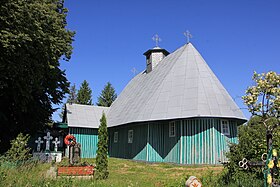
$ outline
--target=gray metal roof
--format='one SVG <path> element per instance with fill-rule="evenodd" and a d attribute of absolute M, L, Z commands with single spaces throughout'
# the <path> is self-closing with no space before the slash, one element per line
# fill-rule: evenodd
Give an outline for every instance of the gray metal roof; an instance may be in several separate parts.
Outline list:
<path fill-rule="evenodd" d="M 196 117 L 220 117 L 227 118 L 246 119 L 242 112 L 225 89 L 199 53 L 190 42 L 183 46 L 163 59 L 151 73 L 142 72 L 133 78 L 118 97 L 111 107 L 108 116 L 108 126 L 115 126 L 135 122 L 174 119 Z"/>
<path fill-rule="evenodd" d="M 66 114 L 68 126 L 71 127 L 75 127 L 94 128 L 98 128 L 100 124 L 100 120 L 102 116 L 102 114 L 103 110 L 106 115 L 109 109 L 108 107 L 104 107 L 88 105 L 72 104 L 67 103 L 66 105 L 66 109 L 67 115 Z"/>

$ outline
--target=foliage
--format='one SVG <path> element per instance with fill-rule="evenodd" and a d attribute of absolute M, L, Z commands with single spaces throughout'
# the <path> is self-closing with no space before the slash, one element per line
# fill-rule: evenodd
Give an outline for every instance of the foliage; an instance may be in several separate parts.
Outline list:
<path fill-rule="evenodd" d="M 29 135 L 23 135 L 21 132 L 15 139 L 11 141 L 11 148 L 7 151 L 5 155 L 5 159 L 10 162 L 17 163 L 24 162 L 28 160 L 31 156 L 30 152 L 31 148 L 27 147 L 27 144 L 30 137 Z"/>
<path fill-rule="evenodd" d="M 244 178 L 248 175 L 255 179 L 263 180 L 263 173 L 261 167 L 250 168 L 245 171 L 239 167 L 239 162 L 244 158 L 250 161 L 261 161 L 262 154 L 267 152 L 268 143 L 266 137 L 267 139 L 267 131 L 272 131 L 274 139 L 273 144 L 273 148 L 280 149 L 280 141 L 279 137 L 280 133 L 280 129 L 276 128 L 279 123 L 279 115 L 280 83 L 280 76 L 274 72 L 269 72 L 266 74 L 257 74 L 255 71 L 253 78 L 255 85 L 250 87 L 246 90 L 246 94 L 243 98 L 244 102 L 248 107 L 248 111 L 252 113 L 252 117 L 246 125 L 239 127 L 238 132 L 238 136 L 239 144 L 230 144 L 230 151 L 227 155 L 229 162 L 226 166 L 225 174 L 223 175 L 224 181 L 237 182 L 240 178 Z"/>
<path fill-rule="evenodd" d="M 67 101 L 67 103 L 77 103 L 77 90 L 75 84 L 74 84 L 70 87 L 70 91 Z"/>
<path fill-rule="evenodd" d="M 72 44 L 74 33 L 66 29 L 67 21 L 66 23 L 67 10 L 64 6 L 64 0 L 34 0 L 30 1 L 22 0 L 1 0 L 0 3 L 0 98 L 0 138 L 2 142 L 0 149 L 0 153 L 6 151 L 9 147 L 9 141 L 15 138 L 17 134 L 21 132 L 31 134 L 44 126 L 49 121 L 52 114 L 55 110 L 51 105 L 60 103 L 68 89 L 69 84 L 63 71 L 59 68 L 60 64 L 59 59 L 70 60 L 72 49 Z"/>
<path fill-rule="evenodd" d="M 106 118 L 104 111 L 100 120 L 100 125 L 98 131 L 98 146 L 96 160 L 96 178 L 99 179 L 104 179 L 108 178 L 109 173 L 108 170 L 108 160 L 107 156 L 108 152 L 108 134 Z"/>
<path fill-rule="evenodd" d="M 260 161 L 262 154 L 266 152 L 266 139 L 265 132 L 266 134 L 265 128 L 260 122 L 260 117 L 254 117 L 249 121 L 247 125 L 240 126 L 238 130 L 238 136 L 239 144 L 230 144 L 230 151 L 226 155 L 229 161 L 225 166 L 227 172 L 224 175 L 224 181 L 237 182 L 238 179 L 243 177 L 239 177 L 247 174 L 250 173 L 256 177 L 262 178 L 263 174 L 260 168 L 251 168 L 247 171 L 243 171 L 239 166 L 239 161 L 245 158 L 251 161 Z"/>
<path fill-rule="evenodd" d="M 108 82 L 105 86 L 100 95 L 98 98 L 98 102 L 97 105 L 99 106 L 110 107 L 113 102 L 114 102 L 117 97 L 117 93 L 116 95 L 115 90 L 114 88 L 110 82 Z"/>
<path fill-rule="evenodd" d="M 92 105 L 92 95 L 91 97 L 92 91 L 90 87 L 89 88 L 89 84 L 85 79 L 81 85 L 80 89 L 78 90 L 77 99 L 77 103 L 80 104 L 88 105 Z"/>
<path fill-rule="evenodd" d="M 276 127 L 274 126 L 279 125 L 280 119 L 280 74 L 271 71 L 267 73 L 257 74 L 255 71 L 252 79 L 255 83 L 255 85 L 250 87 L 246 90 L 246 95 L 242 97 L 244 101 L 248 108 L 249 112 L 251 112 L 253 116 L 260 116 L 265 126 L 270 129 Z M 276 119 L 275 120 L 275 124 L 270 124 L 270 126 L 267 126 L 266 122 L 272 118 Z"/>
<path fill-rule="evenodd" d="M 77 90 L 75 84 L 71 85 L 73 86 L 70 86 L 68 97 L 66 103 L 77 103 Z M 61 111 L 61 113 L 59 115 L 62 120 L 63 120 L 64 112 L 65 108 L 65 104 L 63 104 Z"/>

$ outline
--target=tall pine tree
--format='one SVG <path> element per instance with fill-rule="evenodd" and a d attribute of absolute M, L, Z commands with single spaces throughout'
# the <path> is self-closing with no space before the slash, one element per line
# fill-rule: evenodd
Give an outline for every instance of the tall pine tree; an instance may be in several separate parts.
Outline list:
<path fill-rule="evenodd" d="M 92 95 L 91 97 L 92 91 L 90 87 L 89 88 L 89 84 L 85 79 L 81 85 L 80 89 L 78 90 L 77 99 L 77 103 L 80 104 L 88 105 L 92 105 Z"/>
<path fill-rule="evenodd" d="M 70 92 L 67 99 L 66 103 L 77 103 L 77 90 L 75 84 L 73 84 L 70 88 Z M 65 107 L 65 104 L 63 104 L 61 111 L 61 113 L 59 115 L 61 119 L 62 121 L 63 119 Z"/>
<path fill-rule="evenodd" d="M 100 120 L 100 125 L 98 131 L 98 146 L 96 160 L 96 173 L 95 175 L 97 179 L 104 179 L 108 178 L 109 173 L 108 170 L 108 161 L 107 157 L 108 151 L 108 134 L 106 118 L 104 111 Z"/>
<path fill-rule="evenodd" d="M 75 84 L 74 84 L 70 87 L 70 91 L 67 101 L 67 103 L 77 103 L 77 90 Z"/>
<path fill-rule="evenodd" d="M 114 88 L 110 82 L 108 82 L 105 86 L 100 95 L 98 98 L 98 102 L 97 105 L 100 106 L 110 107 L 111 105 L 117 97 L 117 93 L 116 95 L 115 90 Z"/>

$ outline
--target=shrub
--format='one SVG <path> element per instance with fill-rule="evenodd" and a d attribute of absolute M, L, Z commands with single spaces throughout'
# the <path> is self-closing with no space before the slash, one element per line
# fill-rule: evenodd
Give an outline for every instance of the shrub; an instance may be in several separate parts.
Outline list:
<path fill-rule="evenodd" d="M 262 154 L 267 152 L 266 134 L 266 130 L 265 126 L 261 122 L 261 117 L 256 116 L 251 118 L 247 124 L 239 127 L 238 132 L 238 136 L 239 144 L 230 144 L 230 152 L 227 153 L 227 157 L 230 161 L 225 166 L 225 172 L 223 173 L 222 180 L 226 183 L 234 182 L 235 183 L 242 181 L 245 178 L 249 177 L 256 180 L 263 180 L 263 176 L 262 167 L 252 167 L 245 170 L 239 167 L 239 162 L 245 157 L 248 161 L 259 162 L 261 161 Z M 279 138 L 276 137 L 280 132 L 279 128 L 274 131 L 273 147 L 278 149 L 280 146 Z M 274 118 L 267 122 L 270 123 L 274 123 Z"/>
<path fill-rule="evenodd" d="M 104 179 L 108 178 L 109 173 L 108 170 L 108 161 L 107 157 L 108 151 L 108 134 L 106 118 L 105 114 L 103 112 L 102 117 L 100 120 L 100 125 L 98 131 L 98 145 L 96 161 L 96 174 L 95 174 L 97 179 Z"/>
<path fill-rule="evenodd" d="M 21 132 L 15 139 L 11 141 L 11 148 L 7 151 L 5 155 L 5 159 L 9 162 L 16 163 L 22 163 L 26 161 L 30 158 L 31 158 L 30 150 L 31 150 L 28 146 L 27 148 L 27 144 L 30 137 L 29 135 L 23 135 Z"/>

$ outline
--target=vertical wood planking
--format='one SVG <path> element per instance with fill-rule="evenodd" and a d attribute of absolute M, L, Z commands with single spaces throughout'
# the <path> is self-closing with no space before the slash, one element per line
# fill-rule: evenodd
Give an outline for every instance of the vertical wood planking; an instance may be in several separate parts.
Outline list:
<path fill-rule="evenodd" d="M 76 141 L 81 144 L 81 157 L 84 158 L 95 158 L 96 156 L 97 147 L 98 139 L 98 129 L 82 128 L 74 128 L 70 127 L 69 130 L 70 134 L 74 135 L 76 137 Z"/>

